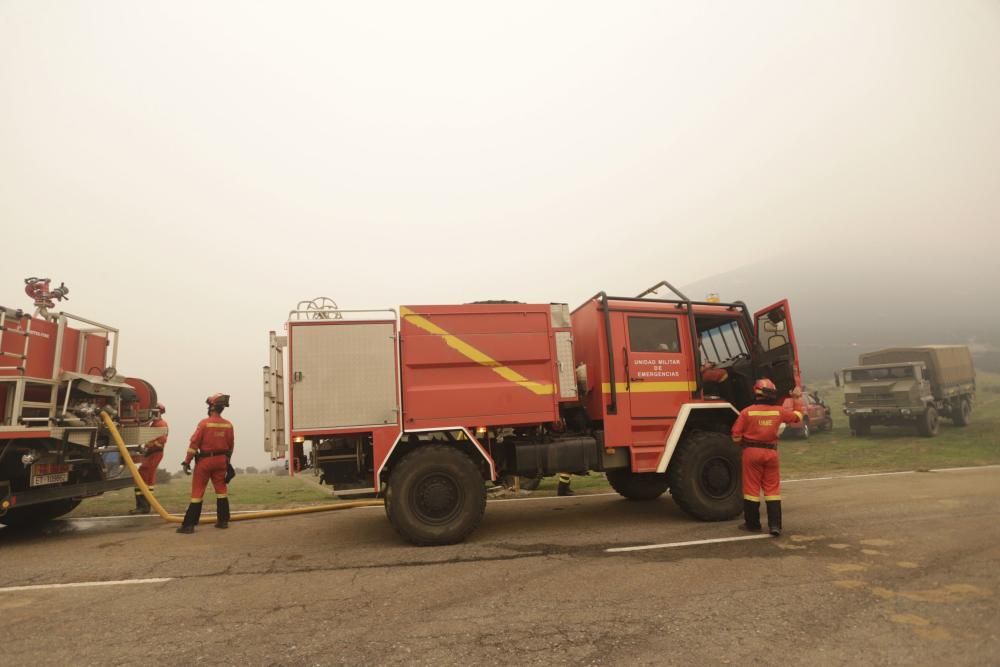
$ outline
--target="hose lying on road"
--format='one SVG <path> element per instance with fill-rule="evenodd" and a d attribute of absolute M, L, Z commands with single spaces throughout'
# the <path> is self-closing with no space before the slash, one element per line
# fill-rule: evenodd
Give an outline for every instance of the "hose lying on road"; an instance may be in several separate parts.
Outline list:
<path fill-rule="evenodd" d="M 141 477 L 121 436 L 110 416 L 102 411 L 100 415 L 112 436 L 125 464 L 129 470 L 136 486 L 159 516 L 168 522 L 182 523 L 182 516 L 169 514 L 157 500 Z M 231 516 L 230 521 L 238 521 L 286 516 L 329 511 L 333 511 L 372 506 L 379 506 L 384 503 L 379 500 L 366 500 L 297 508 L 270 510 L 239 514 Z"/>

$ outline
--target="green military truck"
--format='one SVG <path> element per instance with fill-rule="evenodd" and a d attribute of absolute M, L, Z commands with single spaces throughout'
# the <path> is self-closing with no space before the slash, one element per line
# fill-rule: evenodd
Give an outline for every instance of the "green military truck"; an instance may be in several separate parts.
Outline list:
<path fill-rule="evenodd" d="M 969 350 L 966 346 L 930 346 L 889 348 L 860 355 L 858 366 L 843 369 L 844 408 L 853 435 L 862 436 L 869 434 L 873 425 L 899 425 L 914 424 L 921 436 L 932 437 L 937 435 L 940 417 L 950 418 L 957 427 L 969 424 L 975 393 L 975 372 Z"/>

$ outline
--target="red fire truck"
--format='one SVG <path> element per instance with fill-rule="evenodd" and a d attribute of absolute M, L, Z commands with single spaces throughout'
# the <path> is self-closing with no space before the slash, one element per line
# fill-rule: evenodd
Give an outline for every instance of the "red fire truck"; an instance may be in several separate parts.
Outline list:
<path fill-rule="evenodd" d="M 635 297 L 616 297 L 600 292 L 571 312 L 565 304 L 485 302 L 456 305 L 403 306 L 397 311 L 347 311 L 327 300 L 305 303 L 290 312 L 284 336 L 271 332 L 271 364 L 264 368 L 266 449 L 276 458 L 286 456 L 284 395 L 287 387 L 291 471 L 312 464 L 339 493 L 352 490 L 383 495 L 389 520 L 404 538 L 421 546 L 459 542 L 477 527 L 485 508 L 485 483 L 507 475 L 535 476 L 603 470 L 613 489 L 630 500 L 652 500 L 668 490 L 681 509 L 703 521 L 725 520 L 737 516 L 741 508 L 739 451 L 727 435 L 739 409 L 751 403 L 754 380 L 768 376 L 786 396 L 799 382 L 795 337 L 786 300 L 751 315 L 744 303 L 694 302 L 664 281 Z M 711 374 L 702 372 L 710 365 L 727 372 Z M 673 292 L 666 299 L 655 296 L 660 289 Z"/>
<path fill-rule="evenodd" d="M 25 280 L 25 291 L 34 301 L 35 313 L 0 306 L 0 523 L 16 527 L 45 521 L 72 511 L 84 498 L 132 485 L 132 480 L 121 465 L 116 448 L 98 415 L 105 405 L 113 409 L 130 450 L 137 451 L 141 445 L 165 433 L 165 429 L 148 426 L 156 416 L 156 390 L 142 379 L 122 377 L 117 370 L 118 329 L 67 313 L 49 313 L 56 302 L 68 299 L 68 289 L 64 284 L 52 289 L 48 279 L 30 278 Z"/>

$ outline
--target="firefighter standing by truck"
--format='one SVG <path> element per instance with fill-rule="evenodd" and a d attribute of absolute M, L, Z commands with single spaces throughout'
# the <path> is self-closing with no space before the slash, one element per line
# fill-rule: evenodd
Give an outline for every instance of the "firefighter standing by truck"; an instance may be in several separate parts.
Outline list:
<path fill-rule="evenodd" d="M 742 410 L 731 431 L 733 441 L 742 446 L 742 479 L 744 498 L 744 523 L 740 528 L 753 532 L 761 531 L 759 499 L 762 489 L 767 510 L 769 533 L 777 538 L 782 532 L 782 519 L 780 489 L 780 472 L 777 445 L 780 426 L 784 423 L 797 423 L 802 421 L 802 412 L 778 405 L 776 387 L 770 379 L 760 379 L 754 385 L 755 404 Z"/>
<path fill-rule="evenodd" d="M 202 513 L 202 503 L 207 484 L 211 479 L 217 500 L 217 517 L 215 528 L 228 528 L 230 510 L 227 492 L 227 484 L 234 474 L 230 461 L 234 445 L 233 424 L 221 416 L 222 411 L 229 406 L 229 395 L 215 394 L 206 399 L 209 416 L 201 421 L 191 439 L 187 454 L 182 464 L 185 473 L 191 474 L 190 465 L 192 458 L 196 460 L 192 488 L 191 500 L 177 533 L 193 533 Z"/>
<path fill-rule="evenodd" d="M 139 474 L 149 489 L 150 493 L 155 493 L 155 481 L 157 468 L 162 459 L 169 432 L 167 422 L 162 418 L 166 411 L 163 403 L 157 403 L 157 415 L 151 424 L 152 427 L 158 427 L 168 429 L 164 434 L 150 441 L 145 444 L 143 457 L 139 469 Z M 151 506 L 137 486 L 135 490 L 136 507 L 128 513 L 132 514 L 147 514 L 151 512 Z"/>

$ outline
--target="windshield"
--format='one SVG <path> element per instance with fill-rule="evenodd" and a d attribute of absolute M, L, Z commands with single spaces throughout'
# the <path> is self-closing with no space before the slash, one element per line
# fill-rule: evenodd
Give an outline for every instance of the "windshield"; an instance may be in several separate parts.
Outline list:
<path fill-rule="evenodd" d="M 902 367 L 886 368 L 857 369 L 851 370 L 845 372 L 847 382 L 860 382 L 869 381 L 892 380 L 914 377 L 914 369 L 911 365 Z"/>
<path fill-rule="evenodd" d="M 748 355 L 748 347 L 742 331 L 736 321 L 730 321 L 723 324 L 700 332 L 700 348 L 702 360 L 718 364 L 729 361 L 741 355 Z"/>

